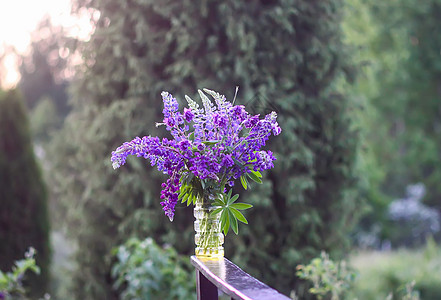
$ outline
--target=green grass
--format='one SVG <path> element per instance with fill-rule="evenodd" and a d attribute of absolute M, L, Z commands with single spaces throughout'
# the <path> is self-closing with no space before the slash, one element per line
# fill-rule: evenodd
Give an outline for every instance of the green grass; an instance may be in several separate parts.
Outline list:
<path fill-rule="evenodd" d="M 415 290 L 419 291 L 421 299 L 441 299 L 441 248 L 437 246 L 433 240 L 429 240 L 425 248 L 420 250 L 408 250 L 404 249 L 390 252 L 361 252 L 352 254 L 350 258 L 350 264 L 359 274 L 355 282 L 353 294 L 359 299 L 370 300 L 385 299 L 392 291 L 394 295 L 394 299 L 400 299 L 400 292 L 408 282 L 415 281 Z"/>

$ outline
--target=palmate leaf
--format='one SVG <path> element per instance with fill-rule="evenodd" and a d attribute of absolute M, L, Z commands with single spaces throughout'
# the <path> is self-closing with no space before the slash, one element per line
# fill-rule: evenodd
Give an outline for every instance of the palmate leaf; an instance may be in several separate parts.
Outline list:
<path fill-rule="evenodd" d="M 238 235 L 238 221 L 248 225 L 248 222 L 243 214 L 238 210 L 244 210 L 253 206 L 251 204 L 241 203 L 234 203 L 240 197 L 237 194 L 232 197 L 232 190 L 231 188 L 227 194 L 221 194 L 218 198 L 214 200 L 213 204 L 220 207 L 212 211 L 210 215 L 215 215 L 221 213 L 220 219 L 221 229 L 226 236 L 231 226 L 234 233 Z"/>

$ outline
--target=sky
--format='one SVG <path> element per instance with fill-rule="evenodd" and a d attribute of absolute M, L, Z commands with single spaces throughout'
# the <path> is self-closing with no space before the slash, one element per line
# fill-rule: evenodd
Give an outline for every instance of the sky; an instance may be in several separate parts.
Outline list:
<path fill-rule="evenodd" d="M 61 25 L 69 29 L 72 35 L 78 36 L 85 38 L 91 30 L 91 26 L 89 20 L 84 18 L 80 19 L 74 17 L 70 15 L 71 7 L 70 0 L 0 0 L 0 56 L 5 45 L 12 45 L 21 53 L 25 53 L 30 42 L 30 34 L 44 17 L 50 15 L 53 25 Z M 7 70 L 3 83 L 6 87 L 15 85 L 19 78 L 19 75 L 16 66 L 17 63 L 15 57 L 9 56 L 4 59 L 4 64 Z"/>

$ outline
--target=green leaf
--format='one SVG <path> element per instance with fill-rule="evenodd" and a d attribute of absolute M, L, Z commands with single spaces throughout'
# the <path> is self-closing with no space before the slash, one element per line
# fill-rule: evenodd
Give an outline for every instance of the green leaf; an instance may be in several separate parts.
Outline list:
<path fill-rule="evenodd" d="M 228 209 L 228 213 L 230 221 L 231 226 L 233 230 L 236 235 L 238 234 L 238 224 L 237 219 L 233 213 L 229 210 Z"/>
<path fill-rule="evenodd" d="M 248 183 L 245 176 L 243 174 L 240 178 L 242 186 L 243 186 L 245 190 L 247 190 L 248 184 Z"/>
<path fill-rule="evenodd" d="M 251 178 L 251 179 L 259 184 L 262 184 L 262 180 L 255 174 L 251 172 L 252 173 L 247 173 L 247 176 Z"/>
<path fill-rule="evenodd" d="M 258 171 L 251 170 L 251 173 L 255 174 L 257 177 L 262 178 L 262 174 Z"/>
<path fill-rule="evenodd" d="M 239 197 L 239 195 L 237 194 L 235 195 L 231 198 L 228 200 L 227 205 L 230 205 L 234 203 Z"/>
<path fill-rule="evenodd" d="M 222 229 L 224 233 L 225 237 L 226 236 L 229 230 L 230 224 L 228 214 L 226 209 L 225 208 L 222 212 L 221 217 L 221 223 Z"/>
<path fill-rule="evenodd" d="M 183 203 L 189 198 L 190 194 L 186 193 L 188 194 L 184 194 L 186 195 L 182 198 L 181 203 Z"/>
<path fill-rule="evenodd" d="M 178 195 L 178 199 L 180 199 L 187 194 L 187 193 L 190 188 L 189 186 L 183 184 L 180 189 L 180 194 Z"/>
<path fill-rule="evenodd" d="M 193 141 L 194 141 L 195 135 L 195 133 L 193 132 L 189 135 L 188 140 Z"/>
<path fill-rule="evenodd" d="M 216 199 L 213 201 L 213 205 L 216 206 L 225 206 L 225 203 L 220 199 Z"/>
<path fill-rule="evenodd" d="M 254 206 L 253 205 L 245 203 L 234 203 L 229 207 L 232 207 L 238 210 L 245 210 L 250 208 Z"/>
<path fill-rule="evenodd" d="M 216 144 L 220 142 L 220 140 L 215 141 L 213 140 L 211 141 L 203 141 L 202 143 L 208 146 L 211 146 Z"/>
<path fill-rule="evenodd" d="M 248 224 L 248 221 L 247 220 L 241 212 L 236 209 L 232 207 L 229 208 L 230 210 L 238 220 L 246 224 Z"/>
<path fill-rule="evenodd" d="M 232 189 L 230 189 L 227 195 L 229 200 L 230 197 L 231 198 L 232 193 Z"/>
<path fill-rule="evenodd" d="M 212 216 L 216 215 L 217 214 L 223 210 L 223 208 L 218 208 L 214 210 L 209 214 Z"/>
<path fill-rule="evenodd" d="M 223 229 L 226 222 L 226 210 L 224 209 L 222 209 L 222 212 L 220 217 L 221 229 Z"/>
<path fill-rule="evenodd" d="M 236 159 L 237 158 L 232 157 L 232 159 L 236 165 L 242 168 L 242 167 L 245 165 Z"/>

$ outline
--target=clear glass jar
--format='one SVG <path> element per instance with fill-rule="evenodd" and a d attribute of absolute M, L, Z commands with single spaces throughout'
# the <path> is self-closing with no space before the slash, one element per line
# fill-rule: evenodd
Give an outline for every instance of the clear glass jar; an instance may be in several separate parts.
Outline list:
<path fill-rule="evenodd" d="M 197 198 L 194 210 L 194 214 L 195 220 L 194 224 L 195 234 L 195 242 L 196 246 L 195 251 L 196 256 L 206 258 L 219 258 L 224 257 L 224 250 L 223 246 L 224 240 L 224 236 L 221 231 L 220 218 L 221 212 L 215 215 L 211 215 L 211 212 L 217 208 L 221 208 L 218 206 L 213 206 L 211 200 L 213 196 L 212 195 Z"/>

